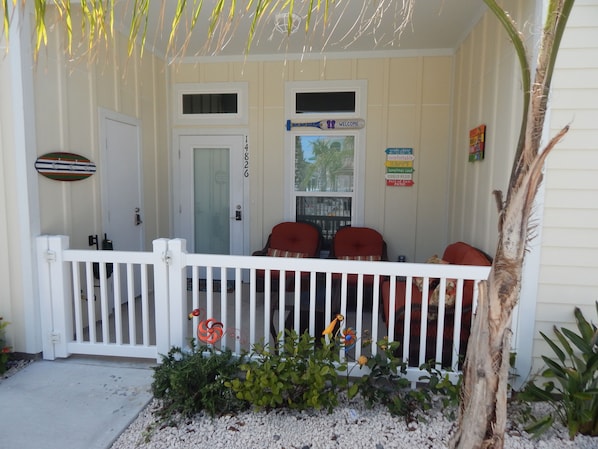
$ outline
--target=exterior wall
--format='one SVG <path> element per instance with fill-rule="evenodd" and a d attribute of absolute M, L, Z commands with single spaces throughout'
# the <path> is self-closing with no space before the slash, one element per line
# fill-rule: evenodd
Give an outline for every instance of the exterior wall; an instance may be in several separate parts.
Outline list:
<path fill-rule="evenodd" d="M 570 129 L 566 136 L 553 150 L 546 163 L 544 214 L 542 230 L 542 244 L 534 352 L 537 368 L 541 366 L 538 357 L 542 354 L 553 355 L 541 337 L 539 331 L 553 337 L 553 325 L 563 326 L 577 331 L 573 314 L 574 306 L 580 306 L 587 319 L 595 323 L 597 319 L 595 303 L 598 299 L 598 60 L 598 0 L 577 0 L 568 22 L 559 53 L 552 85 L 552 95 L 550 100 L 549 135 L 553 136 L 565 126 L 570 124 Z"/>
<path fill-rule="evenodd" d="M 493 255 L 498 241 L 498 212 L 492 193 L 496 189 L 506 193 L 520 129 L 522 105 L 521 79 L 519 65 L 511 43 L 502 26 L 491 13 L 487 12 L 458 49 L 455 60 L 455 83 L 453 93 L 453 103 L 449 219 L 449 241 L 463 240 Z M 486 124 L 486 151 L 484 161 L 468 162 L 469 130 L 481 124 Z M 512 0 L 505 2 L 505 8 L 516 21 L 529 16 L 530 12 L 523 9 L 528 2 Z"/>
<path fill-rule="evenodd" d="M 250 250 L 262 248 L 273 225 L 288 218 L 284 216 L 285 193 L 284 162 L 285 81 L 350 80 L 367 80 L 368 90 L 366 150 L 365 167 L 365 225 L 379 230 L 387 240 L 390 258 L 396 260 L 397 254 L 405 254 L 410 261 L 422 261 L 433 254 L 442 252 L 446 244 L 446 191 L 448 183 L 449 132 L 452 71 L 452 55 L 407 57 L 384 57 L 368 59 L 311 59 L 307 56 L 304 60 L 228 61 L 216 58 L 176 64 L 171 69 L 171 87 L 176 83 L 247 82 L 249 90 L 250 200 Z M 414 187 L 385 187 L 385 151 L 386 147 L 413 147 L 415 158 Z"/>
<path fill-rule="evenodd" d="M 146 247 L 151 248 L 152 239 L 169 236 L 170 227 L 167 84 L 165 62 L 149 53 L 141 60 L 127 57 L 126 38 L 117 35 L 109 48 L 89 62 L 87 55 L 79 54 L 69 61 L 62 46 L 66 38 L 54 30 L 48 30 L 48 47 L 42 50 L 37 62 L 32 62 L 30 22 L 32 16 L 15 13 L 11 25 L 10 53 L 5 51 L 6 41 L 0 36 L 0 50 L 5 56 L 0 59 L 0 188 L 0 206 L 4 212 L 0 220 L 0 246 L 5 249 L 0 257 L 0 281 L 3 286 L 0 296 L 0 316 L 11 323 L 7 329 L 8 342 L 16 352 L 33 354 L 41 352 L 42 344 L 36 275 L 35 239 L 40 233 L 69 235 L 72 248 L 88 248 L 87 234 L 102 234 L 98 129 L 98 108 L 105 108 L 138 118 L 141 122 L 144 195 L 144 216 Z M 98 165 L 98 172 L 88 179 L 71 183 L 52 181 L 37 174 L 34 167 L 35 157 L 51 151 L 65 151 L 86 155 Z M 81 42 L 80 37 L 74 36 L 74 43 Z"/>
<path fill-rule="evenodd" d="M 97 172 L 86 180 L 74 182 L 61 182 L 39 177 L 42 233 L 69 235 L 72 248 L 89 248 L 87 236 L 94 234 L 102 235 L 101 184 L 101 163 L 99 139 L 99 107 L 140 119 L 144 194 L 143 217 L 145 229 L 145 246 L 150 249 L 153 238 L 168 236 L 170 232 L 168 154 L 168 134 L 165 62 L 147 51 L 140 61 L 137 50 L 130 58 L 127 54 L 127 38 L 117 33 L 108 46 L 98 45 L 97 53 L 91 58 L 80 49 L 70 60 L 62 46 L 66 39 L 61 30 L 49 33 L 48 46 L 40 54 L 34 73 L 37 146 L 37 156 L 54 151 L 65 151 L 84 155 L 96 163 Z M 78 36 L 74 36 L 74 43 L 82 39 Z M 75 33 L 80 31 L 79 27 L 73 27 Z"/>
<path fill-rule="evenodd" d="M 547 160 L 544 183 L 538 195 L 536 221 L 542 225 L 535 231 L 537 238 L 530 244 L 532 251 L 527 254 L 522 288 L 520 321 L 528 312 L 536 317 L 534 330 L 525 325 L 523 340 L 533 340 L 524 352 L 533 355 L 533 364 L 527 368 L 534 374 L 542 367 L 540 356 L 552 354 L 538 332 L 551 335 L 554 324 L 574 328 L 573 306 L 580 305 L 589 319 L 596 319 L 594 303 L 598 299 L 596 270 L 598 257 L 598 204 L 596 200 L 598 187 L 598 106 L 598 2 L 594 0 L 577 0 L 563 39 L 552 84 L 552 94 L 547 122 L 546 141 L 568 123 L 572 128 Z M 449 209 L 449 240 L 463 239 L 493 254 L 497 243 L 497 211 L 491 192 L 496 189 L 506 191 L 518 137 L 521 115 L 521 95 L 519 66 L 506 34 L 493 15 L 487 13 L 463 43 L 456 54 L 453 117 L 453 146 L 451 160 L 451 193 Z M 512 0 L 504 5 L 514 19 L 523 26 L 529 52 L 538 44 L 534 28 L 539 26 L 534 4 Z M 482 123 L 487 125 L 486 159 L 482 162 L 467 163 L 468 130 Z"/>
<path fill-rule="evenodd" d="M 4 55 L 0 60 L 0 211 L 0 245 L 2 249 L 0 256 L 0 314 L 10 325 L 6 328 L 7 340 L 13 351 L 24 353 L 38 353 L 41 349 L 41 332 L 36 275 L 36 261 L 34 239 L 39 234 L 39 205 L 37 199 L 37 181 L 33 165 L 35 158 L 35 133 L 27 127 L 33 120 L 33 93 L 31 89 L 31 49 L 29 44 L 30 30 L 28 15 L 11 14 L 10 49 L 8 53 L 4 36 L 0 37 L 0 52 Z"/>

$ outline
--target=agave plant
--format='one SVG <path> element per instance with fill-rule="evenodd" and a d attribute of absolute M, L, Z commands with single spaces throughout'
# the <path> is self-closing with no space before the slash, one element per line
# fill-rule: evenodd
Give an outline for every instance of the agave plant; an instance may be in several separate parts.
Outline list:
<path fill-rule="evenodd" d="M 547 368 L 542 374 L 546 380 L 541 387 L 531 383 L 526 387 L 521 398 L 528 401 L 544 401 L 549 404 L 563 424 L 568 427 L 569 435 L 572 439 L 578 434 L 598 436 L 598 328 L 593 324 L 587 321 L 579 308 L 575 308 L 574 314 L 577 324 L 578 334 L 566 328 L 554 329 L 556 342 L 543 333 L 541 334 L 556 356 L 556 359 L 542 356 Z M 531 424 L 527 430 L 538 436 L 553 424 L 554 418 L 552 414 L 543 417 Z M 596 307 L 598 313 L 598 301 Z"/>

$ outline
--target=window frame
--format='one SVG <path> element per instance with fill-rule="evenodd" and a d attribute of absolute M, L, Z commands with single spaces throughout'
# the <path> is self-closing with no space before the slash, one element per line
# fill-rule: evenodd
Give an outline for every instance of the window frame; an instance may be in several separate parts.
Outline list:
<path fill-rule="evenodd" d="M 174 115 L 176 124 L 226 125 L 230 124 L 241 125 L 248 125 L 248 84 L 245 82 L 232 83 L 180 83 L 174 85 L 173 105 Z M 191 94 L 237 94 L 237 113 L 192 114 L 184 114 L 182 96 Z"/>
<path fill-rule="evenodd" d="M 285 150 L 285 219 L 295 221 L 296 217 L 296 200 L 297 196 L 348 197 L 352 198 L 351 222 L 352 226 L 362 226 L 364 222 L 365 174 L 366 129 L 324 130 L 314 127 L 295 127 L 285 132 L 284 146 Z M 354 154 L 353 192 L 313 192 L 295 191 L 295 144 L 296 136 L 321 136 L 325 137 L 336 136 L 354 136 Z M 285 86 L 285 116 L 287 120 L 309 122 L 329 119 L 352 118 L 366 119 L 367 101 L 367 80 L 337 80 L 331 81 L 287 82 Z M 332 112 L 328 113 L 296 113 L 296 94 L 303 92 L 333 92 L 335 91 L 355 91 L 355 112 L 347 113 Z"/>

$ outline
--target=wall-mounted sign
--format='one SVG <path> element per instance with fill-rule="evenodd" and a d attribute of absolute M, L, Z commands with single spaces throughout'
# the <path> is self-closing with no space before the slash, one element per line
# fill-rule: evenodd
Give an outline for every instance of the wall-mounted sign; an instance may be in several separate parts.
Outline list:
<path fill-rule="evenodd" d="M 315 127 L 324 130 L 347 129 L 362 129 L 365 125 L 365 120 L 361 119 L 329 119 L 312 122 L 292 122 L 291 120 L 287 120 L 286 125 L 287 132 L 293 128 L 300 127 Z"/>
<path fill-rule="evenodd" d="M 483 160 L 485 155 L 485 135 L 486 125 L 481 125 L 469 131 L 469 162 L 475 162 L 473 161 Z"/>
<path fill-rule="evenodd" d="M 386 173 L 385 178 L 387 186 L 414 186 L 413 175 L 414 170 L 413 165 L 414 157 L 412 148 L 388 148 L 385 150 L 386 156 L 386 163 L 385 161 Z"/>
<path fill-rule="evenodd" d="M 83 156 L 77 154 L 64 152 L 45 153 L 36 160 L 35 165 L 36 170 L 42 175 L 50 179 L 64 181 L 75 181 L 85 179 L 91 176 L 96 170 L 96 164 Z"/>

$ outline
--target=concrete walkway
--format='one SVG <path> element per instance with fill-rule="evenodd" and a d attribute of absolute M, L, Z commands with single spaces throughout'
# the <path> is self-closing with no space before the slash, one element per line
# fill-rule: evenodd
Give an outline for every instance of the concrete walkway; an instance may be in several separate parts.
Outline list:
<path fill-rule="evenodd" d="M 72 357 L 68 359 L 52 361 L 37 361 L 0 383 L 0 449 L 108 449 L 119 435 L 136 417 L 152 398 L 151 387 L 154 363 L 150 361 L 126 360 L 86 357 Z"/>

